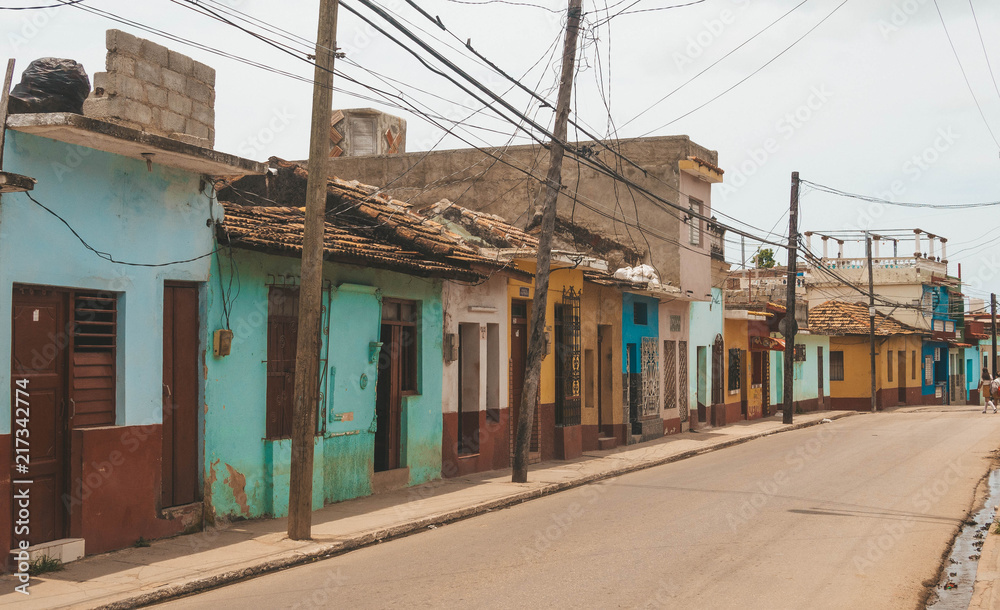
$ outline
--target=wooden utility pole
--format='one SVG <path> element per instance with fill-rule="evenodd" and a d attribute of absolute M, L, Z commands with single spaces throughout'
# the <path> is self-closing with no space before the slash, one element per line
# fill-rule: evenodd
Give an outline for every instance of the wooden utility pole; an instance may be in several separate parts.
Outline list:
<path fill-rule="evenodd" d="M 322 291 L 323 257 L 329 150 L 329 134 L 332 111 L 332 87 L 337 24 L 338 0 L 320 0 L 315 69 L 305 219 L 302 255 L 291 446 L 290 481 L 288 509 L 288 537 L 295 540 L 311 539 L 311 530 L 314 437 L 317 427 Z"/>
<path fill-rule="evenodd" d="M 877 411 L 876 394 L 876 337 L 875 333 L 876 313 L 873 280 L 872 237 L 866 232 L 866 242 L 868 277 L 869 309 L 870 325 L 870 358 L 871 412 Z"/>
<path fill-rule="evenodd" d="M 786 284 L 786 314 L 782 324 L 782 333 L 785 338 L 783 381 L 783 424 L 793 424 L 794 391 L 793 378 L 795 336 L 797 332 L 797 323 L 795 317 L 796 302 L 797 258 L 797 225 L 799 186 L 799 172 L 792 172 L 789 220 L 788 253 Z"/>
<path fill-rule="evenodd" d="M 545 315 L 547 307 L 552 241 L 555 223 L 557 199 L 562 186 L 561 174 L 564 151 L 562 143 L 566 141 L 580 23 L 582 15 L 582 0 L 569 0 L 568 15 L 553 136 L 550 146 L 550 164 L 547 175 L 545 197 L 541 213 L 541 229 L 536 260 L 536 272 L 534 296 L 531 313 L 525 377 L 515 440 L 515 449 L 512 473 L 512 482 L 527 482 L 527 473 L 529 446 L 540 381 L 541 366 L 545 353 Z"/>
<path fill-rule="evenodd" d="M 995 379 L 997 376 L 997 366 L 998 362 L 997 351 L 997 297 L 994 292 L 991 296 L 991 309 L 992 343 L 992 352 L 990 360 L 992 367 L 992 374 Z"/>

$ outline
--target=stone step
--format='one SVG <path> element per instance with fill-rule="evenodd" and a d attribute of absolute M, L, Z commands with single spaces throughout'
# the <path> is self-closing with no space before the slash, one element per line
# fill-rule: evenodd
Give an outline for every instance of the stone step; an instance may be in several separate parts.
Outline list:
<path fill-rule="evenodd" d="M 598 439 L 599 449 L 602 450 L 614 449 L 617 445 L 617 440 L 613 437 L 600 437 Z"/>

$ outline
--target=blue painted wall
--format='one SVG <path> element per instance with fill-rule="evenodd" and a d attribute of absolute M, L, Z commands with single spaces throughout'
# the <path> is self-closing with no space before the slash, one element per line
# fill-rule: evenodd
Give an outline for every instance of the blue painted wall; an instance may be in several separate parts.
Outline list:
<path fill-rule="evenodd" d="M 804 345 L 806 350 L 806 362 L 793 362 L 793 401 L 813 400 L 818 398 L 819 382 L 818 348 L 822 348 L 823 356 L 824 394 L 825 399 L 829 401 L 830 391 L 829 366 L 830 350 L 829 336 L 797 334 L 794 343 Z M 780 404 L 783 398 L 783 352 L 775 351 L 770 351 L 771 369 L 771 375 L 770 379 L 772 404 Z M 772 333 L 771 337 L 782 338 L 781 333 Z"/>
<path fill-rule="evenodd" d="M 944 342 L 935 342 L 925 341 L 922 345 L 921 379 L 922 391 L 922 395 L 934 395 L 937 383 L 947 383 L 949 380 L 949 344 Z M 927 356 L 931 356 L 931 364 L 933 371 L 933 383 L 927 384 L 925 364 Z M 939 349 L 939 361 L 934 361 L 935 349 Z"/>
<path fill-rule="evenodd" d="M 371 360 L 370 342 L 378 342 L 381 316 L 380 296 L 420 301 L 418 395 L 403 397 L 401 463 L 410 468 L 410 485 L 440 478 L 442 435 L 442 325 L 441 282 L 386 271 L 327 263 L 323 275 L 333 288 L 323 296 L 327 308 L 322 352 L 327 360 L 322 386 L 323 402 L 319 416 L 323 430 L 315 438 L 313 504 L 318 509 L 322 504 L 370 494 L 373 469 L 375 396 L 378 368 Z M 211 506 L 217 516 L 263 517 L 287 515 L 289 440 L 266 440 L 267 285 L 269 278 L 299 274 L 299 260 L 235 249 L 232 254 L 238 270 L 239 294 L 230 305 L 230 326 L 234 333 L 231 355 L 220 358 L 207 354 L 205 459 Z M 208 300 L 210 333 L 224 324 L 218 265 L 214 265 Z M 223 256 L 221 279 L 228 286 L 230 272 L 228 256 Z M 367 375 L 367 385 L 362 389 L 361 376 Z"/>
<path fill-rule="evenodd" d="M 690 302 L 690 324 L 688 350 L 689 371 L 688 382 L 689 403 L 693 408 L 697 408 L 697 346 L 707 347 L 706 354 L 711 354 L 711 347 L 717 335 L 724 333 L 724 309 L 722 303 L 722 289 L 712 287 L 712 300 L 707 302 Z M 711 366 L 706 366 L 706 388 L 709 393 L 712 386 L 712 375 Z"/>
<path fill-rule="evenodd" d="M 623 296 L 622 329 L 622 341 L 623 353 L 634 357 L 635 364 L 631 373 L 636 374 L 641 373 L 641 343 L 643 337 L 658 337 L 659 308 L 659 299 L 625 292 Z M 646 325 L 636 324 L 634 317 L 636 303 L 646 304 Z M 622 372 L 625 373 L 628 366 L 629 358 L 622 357 Z M 629 344 L 634 344 L 633 355 L 629 350 Z"/>
<path fill-rule="evenodd" d="M 200 192 L 199 175 L 154 164 L 149 171 L 145 162 L 15 131 L 7 131 L 3 169 L 38 179 L 32 197 L 64 218 L 91 246 L 128 262 L 157 263 L 185 259 L 211 252 L 214 247 L 213 228 L 205 225 L 208 219 L 221 216 L 222 210 Z M 209 278 L 209 258 L 163 267 L 126 266 L 106 261 L 84 247 L 65 225 L 20 193 L 3 195 L 0 213 L 0 321 L 0 369 L 9 373 L 0 376 L 0 392 L 10 397 L 11 296 L 14 283 L 40 284 L 119 293 L 117 383 L 117 425 L 159 424 L 162 419 L 162 334 L 163 282 L 169 280 L 204 282 Z M 0 433 L 10 433 L 9 403 L 0 406 Z"/>

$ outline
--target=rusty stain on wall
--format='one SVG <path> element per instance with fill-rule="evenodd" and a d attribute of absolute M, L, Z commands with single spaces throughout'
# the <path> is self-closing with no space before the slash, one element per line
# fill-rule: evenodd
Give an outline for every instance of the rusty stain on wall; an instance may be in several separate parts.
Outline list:
<path fill-rule="evenodd" d="M 245 491 L 246 481 L 246 477 L 240 473 L 227 463 L 226 465 L 229 475 L 223 482 L 232 489 L 234 499 L 245 516 L 249 517 L 250 511 L 247 501 L 247 496 Z"/>

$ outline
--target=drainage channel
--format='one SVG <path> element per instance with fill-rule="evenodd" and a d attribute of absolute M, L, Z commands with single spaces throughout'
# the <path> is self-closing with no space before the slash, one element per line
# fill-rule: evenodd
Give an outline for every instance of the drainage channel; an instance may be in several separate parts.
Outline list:
<path fill-rule="evenodd" d="M 1000 470 L 993 470 L 988 477 L 988 496 L 984 506 L 966 520 L 954 542 L 951 553 L 945 563 L 940 582 L 935 589 L 935 594 L 926 608 L 936 610 L 967 610 L 971 601 L 982 545 L 992 524 L 995 511 L 994 507 L 1000 504 Z"/>

